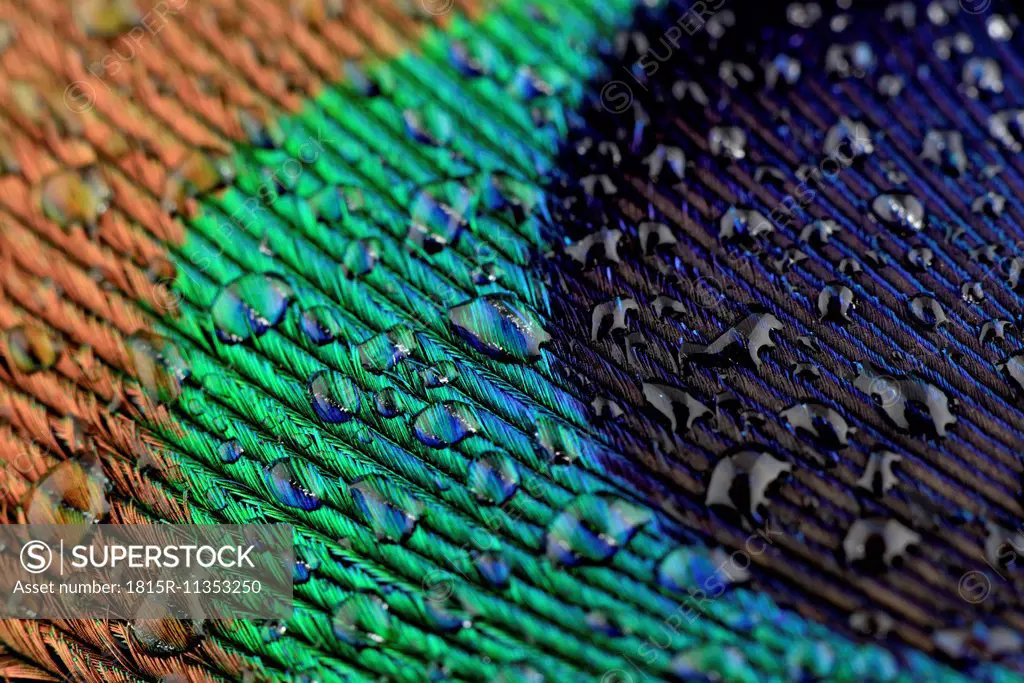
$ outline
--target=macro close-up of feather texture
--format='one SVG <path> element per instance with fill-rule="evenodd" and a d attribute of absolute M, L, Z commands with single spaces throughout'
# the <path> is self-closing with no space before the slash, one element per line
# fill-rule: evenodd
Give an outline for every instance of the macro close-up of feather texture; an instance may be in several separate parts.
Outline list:
<path fill-rule="evenodd" d="M 721 0 L 0 0 L 0 681 L 107 682 L 495 682 L 1024 681 L 1024 26 L 1011 0 L 824 0 L 816 2 Z M 172 569 L 171 550 L 194 549 L 187 574 L 130 582 L 98 544 L 133 570 Z M 244 537 L 233 565 L 220 553 L 204 564 L 194 534 Z M 139 529 L 146 544 L 113 544 L 119 530 Z M 263 574 L 244 573 L 250 552 Z"/>

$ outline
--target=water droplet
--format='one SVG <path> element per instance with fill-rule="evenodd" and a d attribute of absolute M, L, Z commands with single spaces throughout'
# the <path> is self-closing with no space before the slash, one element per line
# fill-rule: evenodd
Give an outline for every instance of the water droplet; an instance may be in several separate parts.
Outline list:
<path fill-rule="evenodd" d="M 400 392 L 391 387 L 385 387 L 375 394 L 375 407 L 378 414 L 386 418 L 391 418 L 399 416 L 405 412 L 404 401 Z"/>
<path fill-rule="evenodd" d="M 917 233 L 923 230 L 925 214 L 923 206 L 919 200 L 911 194 L 901 193 L 888 193 L 877 196 L 872 202 L 872 210 L 879 220 L 888 227 L 896 229 L 905 234 Z"/>
<path fill-rule="evenodd" d="M 861 78 L 874 71 L 877 61 L 871 45 L 862 41 L 849 44 L 836 44 L 829 47 L 825 57 L 825 72 L 834 78 L 843 79 L 851 77 Z"/>
<path fill-rule="evenodd" d="M 780 476 L 792 470 L 792 464 L 779 460 L 768 452 L 748 449 L 744 449 L 732 455 L 722 458 L 716 465 L 712 473 L 708 487 L 705 504 L 709 506 L 722 506 L 740 513 L 759 523 L 762 519 L 760 509 L 766 503 L 770 488 L 776 483 Z"/>
<path fill-rule="evenodd" d="M 994 320 L 987 321 L 982 325 L 979 336 L 979 343 L 984 344 L 992 340 L 1006 340 L 1006 328 L 1015 329 L 1013 322 L 1008 320 Z"/>
<path fill-rule="evenodd" d="M 343 600 L 334 611 L 332 618 L 332 632 L 340 640 L 351 646 L 360 649 L 383 643 L 390 638 L 392 628 L 390 612 L 387 603 L 380 597 L 372 593 L 360 592 L 354 593 Z"/>
<path fill-rule="evenodd" d="M 845 163 L 873 154 L 874 150 L 873 142 L 868 127 L 861 122 L 842 117 L 839 122 L 830 129 L 826 135 L 824 143 L 824 154 L 828 157 L 841 160 Z"/>
<path fill-rule="evenodd" d="M 397 325 L 386 331 L 372 336 L 355 347 L 363 368 L 374 374 L 382 374 L 391 370 L 401 361 L 409 356 L 417 344 L 413 331 L 405 325 Z"/>
<path fill-rule="evenodd" d="M 325 483 L 317 467 L 311 463 L 296 457 L 287 457 L 263 467 L 264 481 L 271 494 L 283 505 L 309 512 L 318 509 L 322 504 L 321 498 L 325 488 Z"/>
<path fill-rule="evenodd" d="M 747 139 L 745 131 L 741 128 L 734 126 L 714 127 L 710 130 L 708 137 L 709 149 L 714 156 L 724 157 L 735 160 L 743 159 L 746 155 L 745 150 Z"/>
<path fill-rule="evenodd" d="M 1018 153 L 1024 146 L 1024 109 L 1015 109 L 998 112 L 991 115 L 988 120 L 988 132 L 1009 150 Z"/>
<path fill-rule="evenodd" d="M 681 361 L 690 361 L 709 366 L 727 366 L 735 362 L 742 363 L 760 370 L 763 362 L 761 355 L 762 351 L 776 347 L 771 333 L 782 329 L 782 323 L 771 313 L 756 312 L 749 315 L 709 344 L 685 343 L 681 345 L 679 356 Z"/>
<path fill-rule="evenodd" d="M 930 269 L 932 265 L 934 254 L 930 248 L 924 247 L 914 247 L 908 250 L 906 259 L 909 266 L 915 270 L 922 271 Z"/>
<path fill-rule="evenodd" d="M 660 417 L 666 421 L 673 432 L 683 433 L 688 432 L 696 421 L 712 414 L 712 411 L 689 393 L 679 388 L 660 384 L 642 383 L 642 392 L 647 403 L 655 409 Z"/>
<path fill-rule="evenodd" d="M 319 570 L 321 564 L 321 560 L 314 549 L 300 546 L 296 548 L 296 558 L 293 570 L 293 584 L 298 585 L 308 582 L 314 573 Z"/>
<path fill-rule="evenodd" d="M 903 555 L 909 547 L 920 543 L 920 536 L 897 520 L 886 520 L 885 519 L 861 519 L 854 522 L 848 530 L 843 542 L 843 551 L 846 562 L 851 565 L 861 567 L 865 571 L 876 573 L 901 562 Z"/>
<path fill-rule="evenodd" d="M 600 563 L 610 559 L 643 527 L 653 519 L 647 510 L 605 493 L 580 495 L 553 520 L 546 534 L 546 552 L 553 561 L 565 566 L 575 566 L 586 563 Z"/>
<path fill-rule="evenodd" d="M 81 225 L 93 227 L 110 206 L 112 193 L 98 169 L 89 169 L 82 171 L 59 171 L 43 179 L 40 194 L 42 210 L 46 217 L 62 226 Z"/>
<path fill-rule="evenodd" d="M 453 401 L 434 404 L 423 409 L 414 417 L 413 426 L 415 435 L 423 443 L 433 448 L 444 448 L 453 445 L 474 434 L 480 429 L 480 422 L 472 405 Z"/>
<path fill-rule="evenodd" d="M 303 333 L 308 340 L 315 345 L 322 346 L 329 344 L 342 337 L 345 327 L 341 312 L 329 306 L 315 306 L 302 312 L 300 319 L 300 326 Z"/>
<path fill-rule="evenodd" d="M 469 226 L 474 216 L 476 198 L 474 193 L 458 181 L 450 181 L 433 184 L 424 189 L 414 198 L 411 210 L 411 221 L 407 240 L 423 249 L 429 254 L 435 254 L 450 245 L 454 245 Z"/>
<path fill-rule="evenodd" d="M 834 282 L 825 286 L 819 294 L 817 304 L 822 320 L 830 320 L 838 322 L 852 322 L 850 314 L 855 307 L 853 291 L 848 286 Z"/>
<path fill-rule="evenodd" d="M 529 362 L 540 358 L 540 347 L 550 340 L 550 335 L 543 329 L 540 319 L 531 311 L 513 297 L 502 294 L 489 294 L 449 309 L 448 318 L 455 332 L 478 351 L 494 359 L 505 362 Z"/>
<path fill-rule="evenodd" d="M 729 242 L 734 242 L 748 247 L 754 245 L 763 236 L 774 232 L 774 227 L 770 220 L 757 210 L 731 207 L 721 217 L 719 223 L 719 240 L 724 243 Z"/>
<path fill-rule="evenodd" d="M 680 546 L 670 551 L 659 561 L 656 571 L 656 579 L 659 585 L 677 594 L 686 594 L 692 591 L 715 585 L 716 580 L 725 586 L 732 581 L 717 569 L 704 549 L 687 546 Z"/>
<path fill-rule="evenodd" d="M 995 366 L 997 370 L 1004 374 L 1013 384 L 1014 393 L 1020 396 L 1024 396 L 1024 353 L 1021 353 L 1009 356 Z"/>
<path fill-rule="evenodd" d="M 923 145 L 922 157 L 940 167 L 945 173 L 954 177 L 958 177 L 966 170 L 968 161 L 963 145 L 962 134 L 957 130 L 928 130 Z"/>
<path fill-rule="evenodd" d="M 221 444 L 218 449 L 218 454 L 221 461 L 227 464 L 235 463 L 240 459 L 244 452 L 244 448 L 238 440 L 232 439 Z"/>
<path fill-rule="evenodd" d="M 480 503 L 495 505 L 501 505 L 508 501 L 516 492 L 519 485 L 520 477 L 516 462 L 505 454 L 495 451 L 491 451 L 475 459 L 469 466 L 467 474 L 467 485 Z"/>
<path fill-rule="evenodd" d="M 540 417 L 535 422 L 536 426 L 535 437 L 539 448 L 549 463 L 557 465 L 569 464 L 575 461 L 583 452 L 583 443 L 575 429 L 559 420 L 547 417 Z"/>
<path fill-rule="evenodd" d="M 1004 91 L 1004 87 L 1001 68 L 998 62 L 992 58 L 982 57 L 972 57 L 964 65 L 962 69 L 962 85 L 969 96 L 976 97 L 981 93 L 996 95 Z"/>
<path fill-rule="evenodd" d="M 921 327 L 929 331 L 937 329 L 941 325 L 947 323 L 948 319 L 938 301 L 931 297 L 926 295 L 917 295 L 911 299 L 909 306 L 912 319 Z"/>
<path fill-rule="evenodd" d="M 90 524 L 99 522 L 109 511 L 106 495 L 108 480 L 98 459 L 63 460 L 37 481 L 24 498 L 23 508 L 26 524 Z"/>
<path fill-rule="evenodd" d="M 279 619 L 272 619 L 268 620 L 263 620 L 260 626 L 260 630 L 261 638 L 264 643 L 272 643 L 281 639 L 287 631 L 287 624 L 285 620 Z"/>
<path fill-rule="evenodd" d="M 114 38 L 136 26 L 142 18 L 133 0 L 83 0 L 72 5 L 72 11 L 76 23 L 81 30 L 91 37 Z"/>
<path fill-rule="evenodd" d="M 933 433 L 944 438 L 948 426 L 955 423 L 956 419 L 950 411 L 950 400 L 940 388 L 916 376 L 898 376 L 886 375 L 870 364 L 858 365 L 858 374 L 854 382 L 856 387 L 870 396 L 897 427 L 919 434 Z M 918 407 L 924 407 L 926 415 L 918 413 Z"/>
<path fill-rule="evenodd" d="M 621 262 L 618 251 L 623 234 L 622 230 L 603 228 L 565 247 L 564 252 L 586 269 L 596 262 L 617 263 Z"/>
<path fill-rule="evenodd" d="M 474 560 L 474 564 L 482 579 L 491 586 L 497 588 L 502 589 L 508 586 L 511 574 L 511 570 L 501 553 L 497 552 L 486 552 L 478 554 Z"/>
<path fill-rule="evenodd" d="M 859 488 L 869 491 L 876 497 L 881 497 L 900 482 L 892 469 L 893 465 L 902 461 L 902 456 L 888 450 L 874 450 L 870 455 L 868 463 L 862 475 L 856 483 Z"/>
<path fill-rule="evenodd" d="M 130 632 L 134 640 L 146 654 L 158 657 L 166 657 L 182 655 L 193 649 L 201 642 L 204 632 L 204 622 L 197 620 L 188 620 L 165 618 L 156 619 L 137 619 L 130 622 Z"/>
<path fill-rule="evenodd" d="M 63 343 L 57 338 L 51 335 L 47 328 L 34 324 L 23 324 L 8 329 L 4 333 L 7 360 L 18 371 L 28 374 L 43 370 L 47 370 L 55 365 L 64 349 Z"/>
<path fill-rule="evenodd" d="M 189 199 L 215 192 L 229 185 L 235 176 L 235 171 L 230 159 L 215 151 L 200 149 L 192 149 L 178 166 L 168 175 L 162 200 L 164 210 L 173 213 L 183 213 Z"/>
<path fill-rule="evenodd" d="M 837 450 L 848 446 L 848 436 L 853 430 L 839 413 L 824 404 L 817 402 L 807 402 L 794 405 L 781 412 L 780 416 L 785 419 L 788 427 L 795 432 L 804 432 L 814 438 L 817 444 L 829 450 Z"/>
<path fill-rule="evenodd" d="M 326 370 L 320 370 L 312 376 L 307 386 L 307 391 L 310 403 L 316 415 L 323 421 L 329 424 L 339 424 L 351 421 L 359 411 L 361 402 L 359 389 L 351 379 L 337 372 Z"/>
<path fill-rule="evenodd" d="M 413 533 L 424 510 L 424 504 L 406 489 L 382 476 L 369 474 L 352 481 L 349 491 L 364 520 L 371 528 L 379 540 L 395 543 L 402 543 Z"/>
<path fill-rule="evenodd" d="M 830 219 L 816 219 L 803 227 L 799 235 L 799 241 L 817 245 L 823 245 L 827 243 L 832 235 L 839 233 L 841 229 L 839 224 L 835 221 Z"/>
<path fill-rule="evenodd" d="M 211 312 L 217 336 L 224 344 L 239 344 L 253 336 L 259 337 L 282 320 L 293 298 L 292 288 L 278 275 L 261 273 L 243 275 L 226 286 L 218 293 L 211 306 Z"/>
<path fill-rule="evenodd" d="M 171 403 L 180 396 L 183 382 L 190 376 L 191 371 L 176 345 L 166 338 L 141 330 L 130 336 L 126 341 L 126 347 L 129 355 L 130 371 L 138 380 L 143 389 L 153 398 L 163 403 Z"/>
<path fill-rule="evenodd" d="M 421 371 L 421 375 L 424 387 L 428 389 L 434 389 L 448 386 L 456 381 L 458 377 L 458 370 L 457 366 L 453 361 L 443 360 L 432 366 L 425 368 Z"/>
<path fill-rule="evenodd" d="M 1005 196 L 990 191 L 976 198 L 972 201 L 971 208 L 972 212 L 976 214 L 986 215 L 992 218 L 999 218 L 1003 214 L 1006 204 L 1006 200 Z"/>
<path fill-rule="evenodd" d="M 592 312 L 591 341 L 598 341 L 620 331 L 628 330 L 628 314 L 632 311 L 639 311 L 639 306 L 634 299 L 624 299 L 619 296 L 614 299 L 595 306 Z"/>
<path fill-rule="evenodd" d="M 768 88 L 775 88 L 777 84 L 784 83 L 788 85 L 793 85 L 799 80 L 801 73 L 801 64 L 797 59 L 785 54 L 779 54 L 766 65 L 765 70 L 765 80 Z"/>
<path fill-rule="evenodd" d="M 985 296 L 982 283 L 980 282 L 965 282 L 961 287 L 961 296 L 964 301 L 969 304 L 977 304 L 984 300 Z"/>
<path fill-rule="evenodd" d="M 347 245 L 342 255 L 341 263 L 344 275 L 349 279 L 360 278 L 370 273 L 376 266 L 381 248 L 381 244 L 379 240 L 371 238 L 367 239 L 354 240 Z"/>

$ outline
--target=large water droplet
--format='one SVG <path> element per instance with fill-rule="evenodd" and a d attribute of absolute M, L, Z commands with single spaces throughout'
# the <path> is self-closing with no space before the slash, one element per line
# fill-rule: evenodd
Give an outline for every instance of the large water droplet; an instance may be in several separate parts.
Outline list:
<path fill-rule="evenodd" d="M 531 311 L 513 297 L 502 294 L 489 294 L 449 309 L 448 316 L 453 329 L 475 349 L 494 359 L 507 362 L 530 362 L 540 357 L 540 346 L 550 341 L 550 336 L 543 328 L 540 319 Z"/>
<path fill-rule="evenodd" d="M 645 525 L 653 519 L 648 511 L 624 500 L 605 493 L 580 495 L 551 522 L 546 535 L 546 552 L 551 559 L 565 566 L 574 566 L 587 563 L 600 563 L 610 559 Z"/>
<path fill-rule="evenodd" d="M 359 389 L 351 379 L 337 372 L 326 370 L 321 370 L 314 374 L 310 379 L 307 386 L 307 391 L 310 403 L 316 415 L 323 421 L 330 424 L 338 424 L 346 422 L 354 418 L 359 411 L 361 404 L 361 399 Z"/>
<path fill-rule="evenodd" d="M 837 450 L 848 445 L 848 436 L 853 430 L 839 413 L 824 404 L 816 402 L 809 402 L 791 406 L 780 413 L 794 432 L 804 432 L 814 438 L 817 444 L 830 450 Z"/>
<path fill-rule="evenodd" d="M 273 274 L 258 273 L 243 275 L 229 284 L 220 291 L 212 303 L 211 312 L 217 335 L 222 342 L 229 344 L 241 343 L 253 336 L 259 337 L 282 320 L 293 298 L 292 288 L 281 277 Z"/>
<path fill-rule="evenodd" d="M 264 482 L 275 499 L 286 506 L 306 511 L 317 510 L 322 504 L 321 498 L 325 488 L 325 483 L 318 469 L 311 463 L 296 457 L 285 457 L 264 467 L 263 474 Z"/>
<path fill-rule="evenodd" d="M 850 315 L 855 306 L 853 289 L 841 283 L 834 282 L 825 286 L 819 294 L 817 302 L 818 310 L 823 320 L 824 319 L 840 322 L 852 322 Z"/>
<path fill-rule="evenodd" d="M 408 491 L 385 477 L 371 474 L 359 478 L 353 481 L 350 487 L 350 493 L 365 522 L 370 526 L 379 540 L 397 543 L 402 543 L 413 533 L 424 510 L 422 502 Z"/>

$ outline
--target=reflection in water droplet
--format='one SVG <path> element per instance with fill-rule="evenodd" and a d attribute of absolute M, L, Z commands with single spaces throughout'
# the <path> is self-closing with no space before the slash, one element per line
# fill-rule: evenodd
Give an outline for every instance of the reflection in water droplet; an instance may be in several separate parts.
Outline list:
<path fill-rule="evenodd" d="M 332 618 L 332 632 L 341 641 L 358 649 L 368 647 L 386 642 L 391 636 L 391 617 L 387 603 L 380 597 L 372 593 L 361 592 L 351 594 L 340 603 L 334 611 Z"/>
<path fill-rule="evenodd" d="M 90 524 L 99 522 L 109 511 L 106 493 L 109 482 L 98 459 L 67 460 L 58 464 L 37 481 L 25 496 L 23 504 L 25 524 Z"/>
<path fill-rule="evenodd" d="M 171 403 L 178 398 L 182 390 L 182 384 L 190 374 L 190 369 L 176 346 L 169 339 L 141 330 L 132 335 L 126 340 L 131 372 L 150 396 L 161 403 Z"/>
<path fill-rule="evenodd" d="M 961 132 L 954 130 L 929 130 L 924 141 L 921 157 L 937 165 L 946 173 L 955 177 L 960 176 L 966 169 L 968 160 L 963 147 L 963 142 Z"/>
<path fill-rule="evenodd" d="M 285 457 L 264 467 L 263 472 L 264 482 L 275 499 L 283 505 L 305 511 L 312 511 L 321 507 L 325 483 L 318 469 L 311 463 L 296 457 Z"/>
<path fill-rule="evenodd" d="M 519 486 L 520 476 L 516 463 L 511 457 L 496 451 L 491 451 L 477 458 L 470 464 L 467 474 L 467 485 L 477 498 L 478 502 L 495 505 L 501 505 L 508 501 L 516 492 Z"/>
<path fill-rule="evenodd" d="M 577 430 L 556 419 L 545 417 L 541 417 L 536 420 L 536 427 L 535 436 L 538 447 L 545 457 L 546 461 L 554 465 L 570 464 L 583 454 L 584 445 Z"/>
<path fill-rule="evenodd" d="M 252 336 L 259 337 L 282 320 L 293 298 L 292 288 L 278 275 L 257 273 L 244 275 L 230 283 L 219 292 L 211 306 L 211 312 L 218 339 L 227 344 L 238 344 Z"/>
<path fill-rule="evenodd" d="M 909 266 L 913 269 L 923 271 L 931 268 L 934 256 L 933 252 L 930 248 L 924 247 L 912 247 L 907 253 L 906 259 Z"/>
<path fill-rule="evenodd" d="M 307 386 L 307 391 L 310 403 L 316 415 L 323 421 L 329 424 L 339 424 L 347 422 L 354 418 L 359 411 L 361 404 L 360 390 L 350 378 L 330 370 L 320 370 L 311 377 Z"/>
<path fill-rule="evenodd" d="M 56 364 L 64 348 L 60 340 L 50 335 L 48 330 L 40 325 L 30 324 L 24 324 L 10 328 L 4 332 L 7 359 L 16 370 L 27 374 L 51 368 Z"/>
<path fill-rule="evenodd" d="M 433 448 L 444 448 L 453 445 L 474 434 L 479 430 L 480 424 L 474 409 L 471 405 L 459 402 L 445 402 L 427 406 L 415 416 L 413 426 L 416 437 L 423 443 Z"/>
<path fill-rule="evenodd" d="M 627 330 L 629 325 L 628 318 L 631 311 L 639 311 L 639 306 L 634 299 L 624 299 L 620 297 L 616 298 L 598 305 L 592 310 L 591 341 L 597 341 L 621 331 Z"/>
<path fill-rule="evenodd" d="M 765 235 L 774 232 L 774 226 L 770 220 L 758 211 L 751 209 L 744 209 L 732 206 L 720 217 L 718 239 L 723 243 L 734 242 L 746 247 L 754 246 Z"/>
<path fill-rule="evenodd" d="M 443 360 L 434 365 L 424 368 L 421 372 L 421 377 L 425 388 L 430 389 L 434 389 L 444 387 L 449 385 L 456 381 L 458 377 L 458 371 L 457 366 L 453 361 Z"/>
<path fill-rule="evenodd" d="M 587 563 L 600 563 L 610 559 L 643 527 L 653 519 L 647 510 L 605 493 L 580 495 L 551 522 L 546 534 L 546 552 L 551 559 L 565 566 L 575 566 Z"/>
<path fill-rule="evenodd" d="M 308 340 L 315 345 L 322 346 L 333 342 L 341 337 L 345 328 L 341 312 L 329 306 L 315 306 L 302 312 L 300 319 L 300 326 L 303 333 Z"/>
<path fill-rule="evenodd" d="M 708 146 L 713 156 L 720 156 L 735 160 L 743 159 L 746 154 L 745 150 L 747 142 L 746 131 L 736 126 L 729 126 L 725 127 L 713 127 L 710 131 L 708 137 Z"/>
<path fill-rule="evenodd" d="M 448 246 L 456 243 L 474 218 L 476 197 L 471 190 L 457 181 L 449 181 L 430 185 L 417 194 L 413 201 L 410 212 L 411 222 L 407 240 L 420 247 L 430 254 L 438 253 Z"/>
<path fill-rule="evenodd" d="M 413 533 L 424 510 L 424 504 L 410 492 L 396 483 L 383 476 L 370 474 L 353 481 L 349 489 L 351 495 L 364 520 L 371 528 L 379 540 L 395 543 L 402 543 Z"/>
<path fill-rule="evenodd" d="M 448 317 L 453 329 L 475 349 L 496 360 L 507 362 L 528 362 L 540 358 L 540 347 L 550 340 L 550 335 L 543 329 L 540 319 L 530 310 L 514 298 L 503 294 L 492 294 L 477 298 L 449 309 Z"/>
<path fill-rule="evenodd" d="M 656 579 L 659 585 L 675 593 L 684 594 L 718 584 L 727 585 L 733 581 L 730 577 L 717 569 L 703 548 L 680 546 L 667 553 L 659 562 L 656 571 Z"/>

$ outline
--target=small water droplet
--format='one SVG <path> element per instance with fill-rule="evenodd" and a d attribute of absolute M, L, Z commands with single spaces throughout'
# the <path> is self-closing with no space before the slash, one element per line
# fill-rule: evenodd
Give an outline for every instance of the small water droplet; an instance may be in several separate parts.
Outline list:
<path fill-rule="evenodd" d="M 166 618 L 136 619 L 130 622 L 130 632 L 134 640 L 146 654 L 159 657 L 177 656 L 189 652 L 201 642 L 204 632 L 204 622 L 197 620 L 186 620 Z"/>
<path fill-rule="evenodd" d="M 345 327 L 341 312 L 329 306 L 316 306 L 303 311 L 300 318 L 300 326 L 303 333 L 310 342 L 317 346 L 323 346 L 331 343 L 340 338 L 343 334 Z"/>
<path fill-rule="evenodd" d="M 922 157 L 940 167 L 945 173 L 954 177 L 958 177 L 966 170 L 968 161 L 963 145 L 962 134 L 957 130 L 936 130 L 928 130 L 923 145 Z"/>
<path fill-rule="evenodd" d="M 911 315 L 913 321 L 926 330 L 934 330 L 949 321 L 947 317 L 938 301 L 932 297 L 925 295 L 917 295 L 911 299 L 909 305 Z"/>
<path fill-rule="evenodd" d="M 108 480 L 98 459 L 86 458 L 63 461 L 55 466 L 35 483 L 26 495 L 22 505 L 26 524 L 90 524 L 99 522 L 110 511 L 106 495 Z"/>
<path fill-rule="evenodd" d="M 648 383 L 642 383 L 642 391 L 645 399 L 650 406 L 654 408 L 659 419 L 666 421 L 669 427 L 673 432 L 682 433 L 688 432 L 696 421 L 711 415 L 712 411 L 688 392 L 672 386 Z"/>
<path fill-rule="evenodd" d="M 848 436 L 853 430 L 839 413 L 826 405 L 818 402 L 807 402 L 794 405 L 781 412 L 780 416 L 785 419 L 788 427 L 795 432 L 803 432 L 813 437 L 817 444 L 829 450 L 837 450 L 848 446 Z"/>
<path fill-rule="evenodd" d="M 819 294 L 817 302 L 818 310 L 822 319 L 840 322 L 852 322 L 850 315 L 855 306 L 853 290 L 841 283 L 833 282 L 825 286 Z"/>
<path fill-rule="evenodd" d="M 474 558 L 474 564 L 479 574 L 484 581 L 492 587 L 502 589 L 508 586 L 511 574 L 511 570 L 501 553 L 490 551 L 481 553 Z"/>
<path fill-rule="evenodd" d="M 382 374 L 391 370 L 401 361 L 409 356 L 417 344 L 413 331 L 405 325 L 397 325 L 386 331 L 372 336 L 356 346 L 356 352 L 364 369 L 374 374 Z"/>
<path fill-rule="evenodd" d="M 895 519 L 888 520 L 875 518 L 856 520 L 848 530 L 843 542 L 843 553 L 847 563 L 871 573 L 878 573 L 895 564 L 899 564 L 909 547 L 920 543 L 920 536 Z"/>
<path fill-rule="evenodd" d="M 244 452 L 244 448 L 237 439 L 232 439 L 221 444 L 218 449 L 218 454 L 221 461 L 227 464 L 235 463 L 240 459 Z"/>
<path fill-rule="evenodd" d="M 131 372 L 150 396 L 161 403 L 172 403 L 180 396 L 183 382 L 190 376 L 191 371 L 176 345 L 168 339 L 146 331 L 140 331 L 132 335 L 126 340 Z"/>
<path fill-rule="evenodd" d="M 348 279 L 360 278 L 370 273 L 376 266 L 381 248 L 381 244 L 379 240 L 371 238 L 367 239 L 354 240 L 347 245 L 342 255 L 341 263 L 344 274 Z"/>
<path fill-rule="evenodd" d="M 874 214 L 885 226 L 896 229 L 903 234 L 911 234 L 920 232 L 924 228 L 925 220 L 925 213 L 924 208 L 920 201 L 911 194 L 903 193 L 888 193 L 877 196 L 872 202 L 872 210 Z"/>
<path fill-rule="evenodd" d="M 736 511 L 758 523 L 762 519 L 760 509 L 766 502 L 770 489 L 784 473 L 792 472 L 792 464 L 777 459 L 769 452 L 750 449 L 744 449 L 732 455 L 722 458 L 716 465 L 712 473 L 708 487 L 705 504 L 709 506 L 721 506 Z"/>
<path fill-rule="evenodd" d="M 83 225 L 91 227 L 95 227 L 99 219 L 108 209 L 113 195 L 98 169 L 88 169 L 81 171 L 59 171 L 43 179 L 40 194 L 41 207 L 45 216 L 61 226 Z"/>
<path fill-rule="evenodd" d="M 428 389 L 434 389 L 448 386 L 456 381 L 458 377 L 458 370 L 457 366 L 453 361 L 443 360 L 434 365 L 424 368 L 421 372 L 421 377 L 423 382 L 423 386 Z"/>
<path fill-rule="evenodd" d="M 893 465 L 902 461 L 902 456 L 888 450 L 881 449 L 873 451 L 870 455 L 869 461 L 862 475 L 856 483 L 859 488 L 869 491 L 876 497 L 881 497 L 900 482 L 892 470 Z"/>
<path fill-rule="evenodd" d="M 316 415 L 323 421 L 329 424 L 339 424 L 347 422 L 354 418 L 359 411 L 361 404 L 361 399 L 359 389 L 351 379 L 337 372 L 326 370 L 321 370 L 314 374 L 310 379 L 307 386 L 307 391 L 310 403 Z"/>
<path fill-rule="evenodd" d="M 691 361 L 711 367 L 724 366 L 737 362 L 760 369 L 763 362 L 761 355 L 762 351 L 776 347 L 772 334 L 783 327 L 778 318 L 770 313 L 756 312 L 749 315 L 709 344 L 683 343 L 680 348 L 679 357 L 681 361 Z"/>
<path fill-rule="evenodd" d="M 916 376 L 899 376 L 887 375 L 869 363 L 858 366 L 858 374 L 854 382 L 856 387 L 870 396 L 897 427 L 918 434 L 932 433 L 944 438 L 948 427 L 957 421 L 950 411 L 950 400 L 940 388 Z M 918 412 L 919 406 L 925 410 L 924 415 Z"/>

